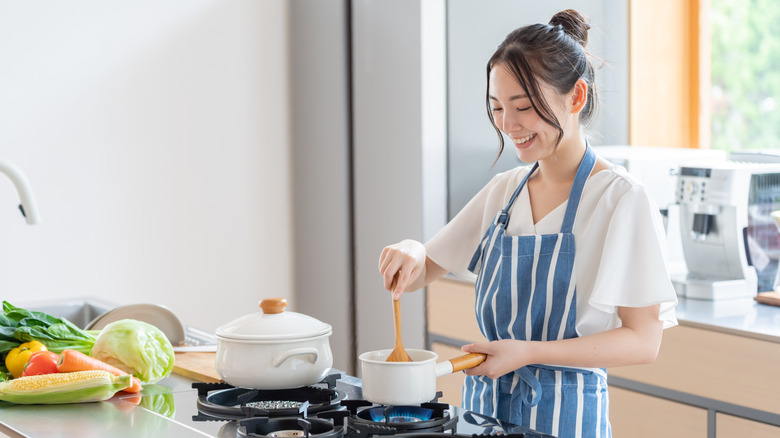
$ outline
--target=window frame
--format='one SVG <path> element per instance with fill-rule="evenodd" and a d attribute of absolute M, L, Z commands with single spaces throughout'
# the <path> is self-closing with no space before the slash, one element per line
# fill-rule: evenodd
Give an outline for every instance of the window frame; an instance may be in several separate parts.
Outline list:
<path fill-rule="evenodd" d="M 708 16 L 709 0 L 629 0 L 629 144 L 634 145 L 710 149 L 709 97 L 710 75 L 710 52 Z"/>

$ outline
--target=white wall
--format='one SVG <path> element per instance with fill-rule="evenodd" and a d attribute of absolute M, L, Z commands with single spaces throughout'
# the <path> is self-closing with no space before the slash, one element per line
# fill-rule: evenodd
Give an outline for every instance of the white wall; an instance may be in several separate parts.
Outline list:
<path fill-rule="evenodd" d="M 44 223 L 28 227 L 16 210 L 17 197 L 9 181 L 0 174 L 0 297 L 14 302 L 67 297 L 96 296 L 118 303 L 155 302 L 169 306 L 189 325 L 210 330 L 238 316 L 254 311 L 260 297 L 291 294 L 291 217 L 287 83 L 287 3 L 282 0 L 203 0 L 41 1 L 31 2 L 2 0 L 0 10 L 0 156 L 22 168 L 33 186 Z"/>

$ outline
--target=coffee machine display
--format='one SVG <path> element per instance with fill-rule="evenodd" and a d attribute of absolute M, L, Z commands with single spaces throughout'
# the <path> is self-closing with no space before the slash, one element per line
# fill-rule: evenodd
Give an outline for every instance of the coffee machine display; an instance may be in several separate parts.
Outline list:
<path fill-rule="evenodd" d="M 780 164 L 750 163 L 724 161 L 712 163 L 681 166 L 675 194 L 680 211 L 680 228 L 683 251 L 688 270 L 687 274 L 679 274 L 671 277 L 678 295 L 689 298 L 711 300 L 754 297 L 758 291 L 773 291 L 780 255 L 780 236 L 772 212 L 780 209 Z"/>

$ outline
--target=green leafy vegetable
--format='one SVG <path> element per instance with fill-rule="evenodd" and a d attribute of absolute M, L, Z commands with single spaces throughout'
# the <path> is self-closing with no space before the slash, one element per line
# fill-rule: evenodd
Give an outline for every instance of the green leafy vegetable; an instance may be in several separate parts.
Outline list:
<path fill-rule="evenodd" d="M 169 375 L 173 369 L 175 357 L 171 343 L 163 332 L 156 327 L 146 322 L 130 319 L 123 319 L 107 324 L 98 335 L 91 353 L 93 357 L 118 368 L 137 377 L 144 383 L 155 382 Z"/>
<path fill-rule="evenodd" d="M 96 332 L 83 330 L 65 318 L 58 318 L 42 312 L 28 310 L 14 306 L 7 301 L 3 301 L 3 313 L 0 317 L 0 355 L 4 356 L 9 351 L 23 343 L 35 340 L 44 344 L 51 351 L 58 353 L 65 349 L 72 349 L 80 351 L 86 354 L 90 353 L 96 339 Z"/>

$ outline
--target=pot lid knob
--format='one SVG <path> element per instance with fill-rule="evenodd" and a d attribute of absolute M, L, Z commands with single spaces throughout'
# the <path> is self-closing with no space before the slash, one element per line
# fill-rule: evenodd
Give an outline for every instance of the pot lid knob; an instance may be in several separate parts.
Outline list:
<path fill-rule="evenodd" d="M 260 300 L 259 306 L 262 310 L 264 314 L 276 314 L 284 312 L 287 306 L 287 301 L 285 298 L 277 297 Z"/>

